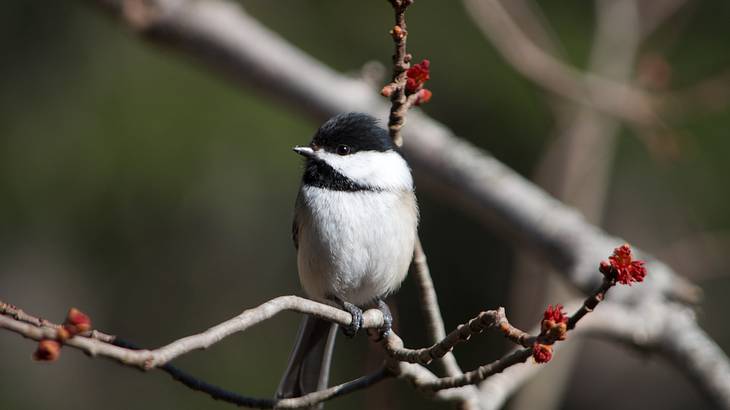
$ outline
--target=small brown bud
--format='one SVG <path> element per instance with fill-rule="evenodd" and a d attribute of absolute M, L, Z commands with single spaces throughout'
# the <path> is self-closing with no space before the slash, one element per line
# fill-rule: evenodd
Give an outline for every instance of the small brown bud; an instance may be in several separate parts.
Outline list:
<path fill-rule="evenodd" d="M 33 359 L 37 361 L 45 361 L 49 362 L 57 360 L 59 358 L 60 354 L 61 345 L 58 341 L 49 339 L 44 339 L 39 342 L 37 350 L 33 353 Z"/>
<path fill-rule="evenodd" d="M 407 33 L 407 31 L 396 25 L 393 28 L 390 32 L 390 33 L 394 40 L 401 40 L 406 37 Z"/>

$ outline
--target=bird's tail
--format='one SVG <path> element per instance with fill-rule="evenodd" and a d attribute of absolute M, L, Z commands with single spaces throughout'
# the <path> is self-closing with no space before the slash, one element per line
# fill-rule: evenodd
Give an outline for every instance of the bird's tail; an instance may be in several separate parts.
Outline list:
<path fill-rule="evenodd" d="M 276 399 L 296 397 L 326 388 L 328 382 L 330 365 L 337 329 L 337 325 L 306 314 L 301 324 L 296 343 L 290 357 L 288 365 L 276 393 Z"/>

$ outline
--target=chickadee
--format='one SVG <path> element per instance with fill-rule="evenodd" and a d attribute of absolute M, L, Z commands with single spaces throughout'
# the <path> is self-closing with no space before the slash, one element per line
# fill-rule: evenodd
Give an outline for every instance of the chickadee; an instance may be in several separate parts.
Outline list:
<path fill-rule="evenodd" d="M 362 322 L 362 308 L 375 305 L 385 312 L 387 332 L 390 322 L 389 313 L 382 299 L 397 289 L 405 278 L 413 253 L 417 234 L 418 210 L 410 168 L 392 141 L 387 131 L 379 126 L 375 118 L 362 113 L 347 113 L 334 116 L 319 128 L 309 146 L 297 146 L 293 150 L 306 158 L 304 173 L 295 206 L 293 228 L 293 238 L 297 254 L 298 272 L 302 287 L 310 298 L 340 306 L 353 315 L 352 324 L 343 330 L 348 337 L 357 332 Z M 329 368 L 337 325 L 305 315 L 286 371 L 277 391 L 277 398 L 297 397 L 327 387 Z"/>

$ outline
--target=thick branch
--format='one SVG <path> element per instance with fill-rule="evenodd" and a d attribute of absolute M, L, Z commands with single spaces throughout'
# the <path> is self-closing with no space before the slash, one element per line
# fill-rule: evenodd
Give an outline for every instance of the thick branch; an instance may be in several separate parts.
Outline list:
<path fill-rule="evenodd" d="M 542 256 L 559 271 L 565 272 L 573 283 L 588 292 L 600 283 L 594 274 L 595 266 L 606 250 L 626 241 L 608 235 L 584 221 L 580 215 L 557 201 L 485 152 L 457 137 L 443 125 L 416 111 L 410 114 L 404 150 L 424 189 L 438 194 L 438 198 L 448 201 L 472 213 L 491 228 L 495 227 L 524 247 Z M 150 39 L 184 50 L 247 85 L 259 88 L 268 95 L 282 99 L 294 108 L 305 108 L 319 121 L 343 111 L 361 111 L 383 116 L 388 109 L 380 96 L 365 82 L 338 74 L 300 51 L 247 15 L 236 5 L 218 0 L 201 2 L 185 0 L 155 0 L 137 4 L 157 4 L 156 17 L 133 25 Z M 649 259 L 648 267 L 654 274 L 643 290 L 683 299 L 696 298 L 696 288 L 677 276 L 669 267 L 640 253 L 641 258 Z M 120 0 L 99 0 L 121 14 L 124 2 Z M 617 297 L 643 298 L 642 291 Z"/>

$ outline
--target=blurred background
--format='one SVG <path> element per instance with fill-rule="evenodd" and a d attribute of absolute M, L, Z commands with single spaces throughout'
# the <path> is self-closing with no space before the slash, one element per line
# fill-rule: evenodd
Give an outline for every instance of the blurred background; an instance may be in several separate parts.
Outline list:
<path fill-rule="evenodd" d="M 143 41 L 87 1 L 4 0 L 0 8 L 0 298 L 50 320 L 61 321 L 70 305 L 89 313 L 98 328 L 151 348 L 194 333 L 278 295 L 300 293 L 290 233 L 292 208 L 302 164 L 289 148 L 309 141 L 318 124 L 255 92 L 237 87 L 186 58 Z M 480 31 L 477 0 L 466 3 L 420 0 L 408 13 L 410 53 L 431 60 L 433 100 L 423 110 L 461 135 L 583 212 L 595 223 L 665 260 L 705 290 L 699 313 L 701 326 L 730 354 L 730 330 L 725 315 L 729 308 L 730 192 L 730 45 L 728 41 L 729 1 L 638 0 L 630 9 L 611 7 L 611 1 L 515 1 L 506 7 L 531 40 L 562 62 L 646 89 L 656 99 L 661 127 L 620 121 L 580 106 L 522 75 L 513 62 L 505 59 L 496 33 Z M 486 308 L 505 306 L 515 324 L 526 329 L 536 324 L 544 304 L 567 301 L 573 292 L 557 276 L 536 267 L 519 250 L 431 195 L 420 192 L 422 236 L 448 329 Z M 222 409 L 231 407 L 183 387 L 161 372 L 142 373 L 65 348 L 59 363 L 41 364 L 29 360 L 35 344 L 8 332 L 0 332 L 0 409 Z M 683 374 L 659 358 L 609 342 L 576 342 L 507 405 L 512 409 L 557 408 L 707 408 L 711 406 Z M 246 11 L 311 55 L 342 72 L 386 78 L 392 45 L 388 34 L 393 16 L 387 2 L 250 0 L 240 2 Z M 209 350 L 194 353 L 175 362 L 199 377 L 245 394 L 271 397 L 286 363 L 300 317 L 284 314 Z M 328 409 L 424 409 L 449 407 L 423 398 L 403 383 L 389 381 L 366 393 L 356 393 L 329 403 Z M 378 353 L 361 337 L 337 342 L 332 382 L 359 376 L 378 362 Z M 397 307 L 399 332 L 409 346 L 426 343 L 414 285 L 408 280 L 392 302 Z M 508 346 L 493 333 L 457 349 L 462 366 L 469 369 L 499 357 Z"/>

